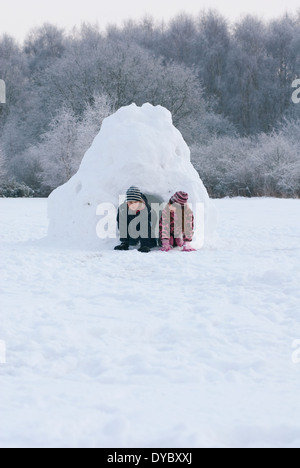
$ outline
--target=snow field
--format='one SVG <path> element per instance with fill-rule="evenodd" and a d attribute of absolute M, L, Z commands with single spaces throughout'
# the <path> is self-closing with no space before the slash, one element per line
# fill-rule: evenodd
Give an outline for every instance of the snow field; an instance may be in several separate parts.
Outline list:
<path fill-rule="evenodd" d="M 36 241 L 47 234 L 46 200 L 0 200 L 0 251 L 1 265 L 0 302 L 1 308 L 0 337 L 6 344 L 6 364 L 0 364 L 0 447 L 300 447 L 299 366 L 292 361 L 292 342 L 300 338 L 299 311 L 300 301 L 300 242 L 300 200 L 250 199 L 216 200 L 220 241 L 212 248 L 192 253 L 173 252 L 169 254 L 159 252 L 143 255 L 135 251 L 117 252 L 102 249 L 91 251 L 58 248 L 49 241 Z"/>

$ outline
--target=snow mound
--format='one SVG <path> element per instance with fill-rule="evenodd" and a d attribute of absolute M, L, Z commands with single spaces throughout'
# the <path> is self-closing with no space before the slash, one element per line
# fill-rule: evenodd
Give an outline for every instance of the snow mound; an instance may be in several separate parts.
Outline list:
<path fill-rule="evenodd" d="M 119 110 L 114 114 L 104 120 L 101 130 L 94 140 L 92 145 L 85 155 L 78 171 L 66 184 L 58 188 L 50 195 L 48 205 L 49 228 L 48 237 L 61 243 L 66 242 L 80 248 L 92 249 L 102 247 L 110 247 L 115 244 L 116 239 L 99 239 L 96 229 L 101 217 L 96 211 L 101 203 L 111 203 L 117 209 L 120 203 L 120 199 L 131 185 L 138 186 L 143 193 L 152 195 L 167 202 L 176 191 L 187 191 L 190 196 L 189 202 L 195 211 L 197 206 L 204 206 L 204 220 L 201 224 L 201 208 L 199 214 L 194 246 L 199 249 L 203 244 L 208 244 L 212 238 L 215 221 L 215 212 L 206 190 L 197 172 L 191 164 L 190 151 L 181 134 L 173 125 L 171 113 L 163 107 L 144 104 L 141 108 L 133 104 Z"/>

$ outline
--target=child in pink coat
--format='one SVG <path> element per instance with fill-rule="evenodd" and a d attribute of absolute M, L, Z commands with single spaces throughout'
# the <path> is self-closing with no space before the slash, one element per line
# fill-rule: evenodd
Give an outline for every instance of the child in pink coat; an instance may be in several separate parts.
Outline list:
<path fill-rule="evenodd" d="M 169 203 L 163 211 L 160 221 L 160 237 L 162 245 L 161 251 L 169 252 L 174 247 L 182 247 L 184 252 L 191 252 L 196 250 L 191 247 L 191 244 L 194 233 L 194 217 L 193 212 L 188 205 L 188 194 L 184 192 L 176 192 L 170 200 Z"/>

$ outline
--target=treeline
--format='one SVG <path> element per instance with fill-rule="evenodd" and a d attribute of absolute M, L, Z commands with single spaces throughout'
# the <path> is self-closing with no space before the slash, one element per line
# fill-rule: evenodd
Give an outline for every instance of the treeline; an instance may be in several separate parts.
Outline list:
<path fill-rule="evenodd" d="M 201 175 L 209 193 L 214 197 L 237 196 L 249 197 L 258 196 L 287 197 L 300 197 L 300 120 L 294 122 L 286 121 L 279 130 L 269 135 L 262 133 L 254 137 L 244 137 L 238 138 L 224 137 L 220 138 L 214 137 L 207 145 L 193 145 L 192 150 L 192 158 L 194 165 Z"/>
<path fill-rule="evenodd" d="M 103 119 L 120 107 L 134 102 L 138 105 L 148 102 L 165 106 L 172 112 L 175 125 L 180 129 L 191 148 L 193 162 L 212 196 L 257 195 L 300 196 L 300 106 L 292 102 L 292 83 L 300 74 L 300 15 L 288 16 L 266 23 L 250 15 L 232 26 L 218 13 L 210 11 L 195 17 L 180 15 L 168 24 L 157 23 L 149 17 L 137 22 L 129 21 L 122 27 L 110 26 L 103 32 L 91 25 L 84 25 L 68 34 L 63 30 L 48 24 L 32 31 L 22 45 L 6 35 L 0 37 L 0 78 L 5 80 L 7 88 L 7 104 L 0 106 L 0 180 L 9 188 L 0 190 L 12 197 L 13 180 L 17 185 L 16 193 L 20 194 L 20 184 L 34 190 L 36 196 L 45 196 L 75 173 L 86 150 L 99 130 Z"/>

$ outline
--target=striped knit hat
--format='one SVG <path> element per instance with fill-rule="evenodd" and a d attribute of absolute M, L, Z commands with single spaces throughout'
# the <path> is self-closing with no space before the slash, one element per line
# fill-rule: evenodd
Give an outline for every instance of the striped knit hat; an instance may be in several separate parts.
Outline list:
<path fill-rule="evenodd" d="M 189 196 L 187 193 L 180 191 L 181 192 L 177 192 L 171 197 L 170 202 L 171 204 L 175 204 L 175 203 L 183 206 L 188 203 Z"/>
<path fill-rule="evenodd" d="M 142 193 L 139 188 L 135 187 L 136 186 L 132 186 L 127 190 L 126 197 L 126 201 L 129 202 L 134 201 L 132 202 L 143 201 L 143 198 Z"/>

